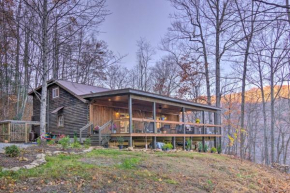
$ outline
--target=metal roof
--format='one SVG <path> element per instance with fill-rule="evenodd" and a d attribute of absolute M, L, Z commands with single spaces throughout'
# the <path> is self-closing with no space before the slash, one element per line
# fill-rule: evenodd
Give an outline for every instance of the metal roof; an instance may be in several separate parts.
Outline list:
<path fill-rule="evenodd" d="M 91 94 L 80 96 L 86 99 L 94 98 L 98 97 L 111 96 L 118 95 L 131 94 L 153 98 L 167 101 L 187 105 L 194 107 L 198 107 L 200 108 L 212 110 L 219 111 L 222 109 L 217 107 L 198 103 L 196 103 L 181 99 L 178 99 L 161 95 L 156 94 L 134 89 L 127 88 L 125 89 L 113 90 L 102 92 Z"/>
<path fill-rule="evenodd" d="M 92 86 L 84 84 L 76 83 L 68 81 L 62 80 L 56 80 L 56 82 L 57 82 L 77 95 L 83 95 L 95 93 L 107 91 L 111 90 L 110 89 L 94 86 Z"/>

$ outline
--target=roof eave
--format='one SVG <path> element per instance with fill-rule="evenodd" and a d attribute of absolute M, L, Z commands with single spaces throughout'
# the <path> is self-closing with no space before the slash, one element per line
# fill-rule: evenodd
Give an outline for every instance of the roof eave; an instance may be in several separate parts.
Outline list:
<path fill-rule="evenodd" d="M 181 99 L 177 99 L 169 97 L 147 92 L 135 90 L 134 89 L 126 88 L 128 89 L 123 89 L 108 91 L 102 92 L 86 95 L 82 95 L 83 98 L 92 98 L 106 96 L 111 96 L 123 94 L 132 94 L 149 97 L 163 100 L 178 103 L 193 106 L 217 111 L 221 111 L 222 109 L 217 107 L 195 103 L 187 101 Z"/>

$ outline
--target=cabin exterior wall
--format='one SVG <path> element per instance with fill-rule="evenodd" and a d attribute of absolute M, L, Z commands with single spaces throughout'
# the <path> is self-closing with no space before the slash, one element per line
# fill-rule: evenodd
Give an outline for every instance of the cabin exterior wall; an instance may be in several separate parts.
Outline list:
<path fill-rule="evenodd" d="M 75 134 L 79 135 L 79 129 L 88 123 L 89 119 L 89 108 L 88 104 L 83 102 L 62 88 L 54 84 L 48 87 L 47 113 L 47 132 L 50 132 L 55 135 L 60 134 L 69 135 L 71 138 Z M 33 114 L 32 121 L 40 121 L 40 102 L 38 98 L 37 98 L 34 93 L 33 98 Z M 58 116 L 63 115 L 64 119 L 64 126 L 59 128 L 58 123 Z M 55 98 L 52 97 L 52 90 L 57 87 L 59 88 L 59 97 Z M 64 108 L 55 113 L 51 113 L 55 110 L 60 107 Z M 36 132 L 39 134 L 38 130 L 40 129 L 37 127 L 35 127 Z"/>

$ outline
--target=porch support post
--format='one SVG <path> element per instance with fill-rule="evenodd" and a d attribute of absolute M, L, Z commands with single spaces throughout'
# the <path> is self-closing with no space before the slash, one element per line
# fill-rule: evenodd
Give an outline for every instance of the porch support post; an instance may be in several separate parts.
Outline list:
<path fill-rule="evenodd" d="M 204 126 L 205 122 L 205 113 L 206 112 L 202 111 L 202 121 L 203 125 L 202 132 L 203 135 L 205 134 L 205 124 Z M 205 137 L 203 136 L 202 139 L 202 146 L 204 149 L 205 143 Z"/>
<path fill-rule="evenodd" d="M 186 108 L 182 107 L 182 119 L 183 125 L 182 123 L 183 133 L 184 135 L 186 134 L 185 127 L 185 122 L 184 124 L 185 120 L 185 109 Z M 186 140 L 185 136 L 183 138 L 183 149 L 185 150 L 186 149 L 185 144 L 186 141 L 185 138 Z"/>
<path fill-rule="evenodd" d="M 132 114 L 132 97 L 130 94 L 128 97 L 128 102 L 129 118 L 129 133 L 132 134 L 133 130 Z M 129 141 L 129 147 L 132 147 L 132 137 L 130 134 Z"/>
<path fill-rule="evenodd" d="M 154 119 L 153 126 L 153 132 L 156 133 L 157 133 L 156 124 L 156 102 L 153 102 L 153 121 Z M 156 136 L 154 136 L 153 139 L 153 149 L 156 149 L 156 142 L 157 144 Z"/>
<path fill-rule="evenodd" d="M 218 114 L 217 112 L 214 112 L 214 124 L 217 125 L 218 123 L 218 116 L 217 118 Z M 217 137 L 215 136 L 214 139 L 214 147 L 217 148 Z M 216 135 L 217 133 L 217 129 L 218 128 L 214 127 L 214 134 Z"/>
<path fill-rule="evenodd" d="M 191 136 L 190 138 L 190 142 L 191 142 L 190 146 L 190 150 L 192 150 L 192 143 L 193 141 Z"/>
<path fill-rule="evenodd" d="M 172 137 L 172 141 L 173 149 L 176 149 L 176 137 Z"/>
<path fill-rule="evenodd" d="M 216 124 L 221 125 L 221 112 L 220 110 L 218 114 L 217 112 L 218 123 Z M 222 138 L 220 136 L 218 139 L 218 145 L 217 148 L 219 145 L 222 146 L 222 140 L 221 142 Z M 219 133 L 218 134 L 222 136 L 222 127 L 218 127 L 217 130 L 219 130 Z"/>

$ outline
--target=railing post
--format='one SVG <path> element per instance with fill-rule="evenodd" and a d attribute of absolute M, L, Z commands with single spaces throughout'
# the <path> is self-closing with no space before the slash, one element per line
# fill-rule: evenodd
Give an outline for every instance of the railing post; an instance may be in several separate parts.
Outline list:
<path fill-rule="evenodd" d="M 128 103 L 129 117 L 129 134 L 130 132 L 129 141 L 129 147 L 132 147 L 133 143 L 132 145 L 132 135 L 130 135 L 134 132 L 132 131 L 133 129 L 132 114 L 132 97 L 129 93 L 128 99 Z"/>
<path fill-rule="evenodd" d="M 214 124 L 217 125 L 217 121 L 218 123 L 217 118 L 217 114 L 218 113 L 214 112 Z M 214 140 L 214 147 L 217 148 L 217 138 L 215 135 Z M 214 128 L 214 133 L 216 136 L 216 126 Z"/>
<path fill-rule="evenodd" d="M 153 102 L 153 121 L 154 119 L 153 126 L 153 131 L 155 135 L 157 133 L 156 122 L 156 102 Z M 153 149 L 156 149 L 156 145 L 157 139 L 156 141 L 156 136 L 154 136 L 153 139 Z"/>
<path fill-rule="evenodd" d="M 183 125 L 182 123 L 183 132 L 184 136 L 186 133 L 185 128 L 185 109 L 186 108 L 182 107 L 182 119 Z M 185 151 L 185 142 L 186 144 L 185 136 L 183 138 L 183 148 Z"/>
<path fill-rule="evenodd" d="M 202 121 L 203 125 L 202 132 L 203 135 L 205 134 L 205 114 L 203 110 L 202 112 Z M 202 139 L 202 146 L 204 149 L 205 143 L 205 137 L 203 136 Z"/>

